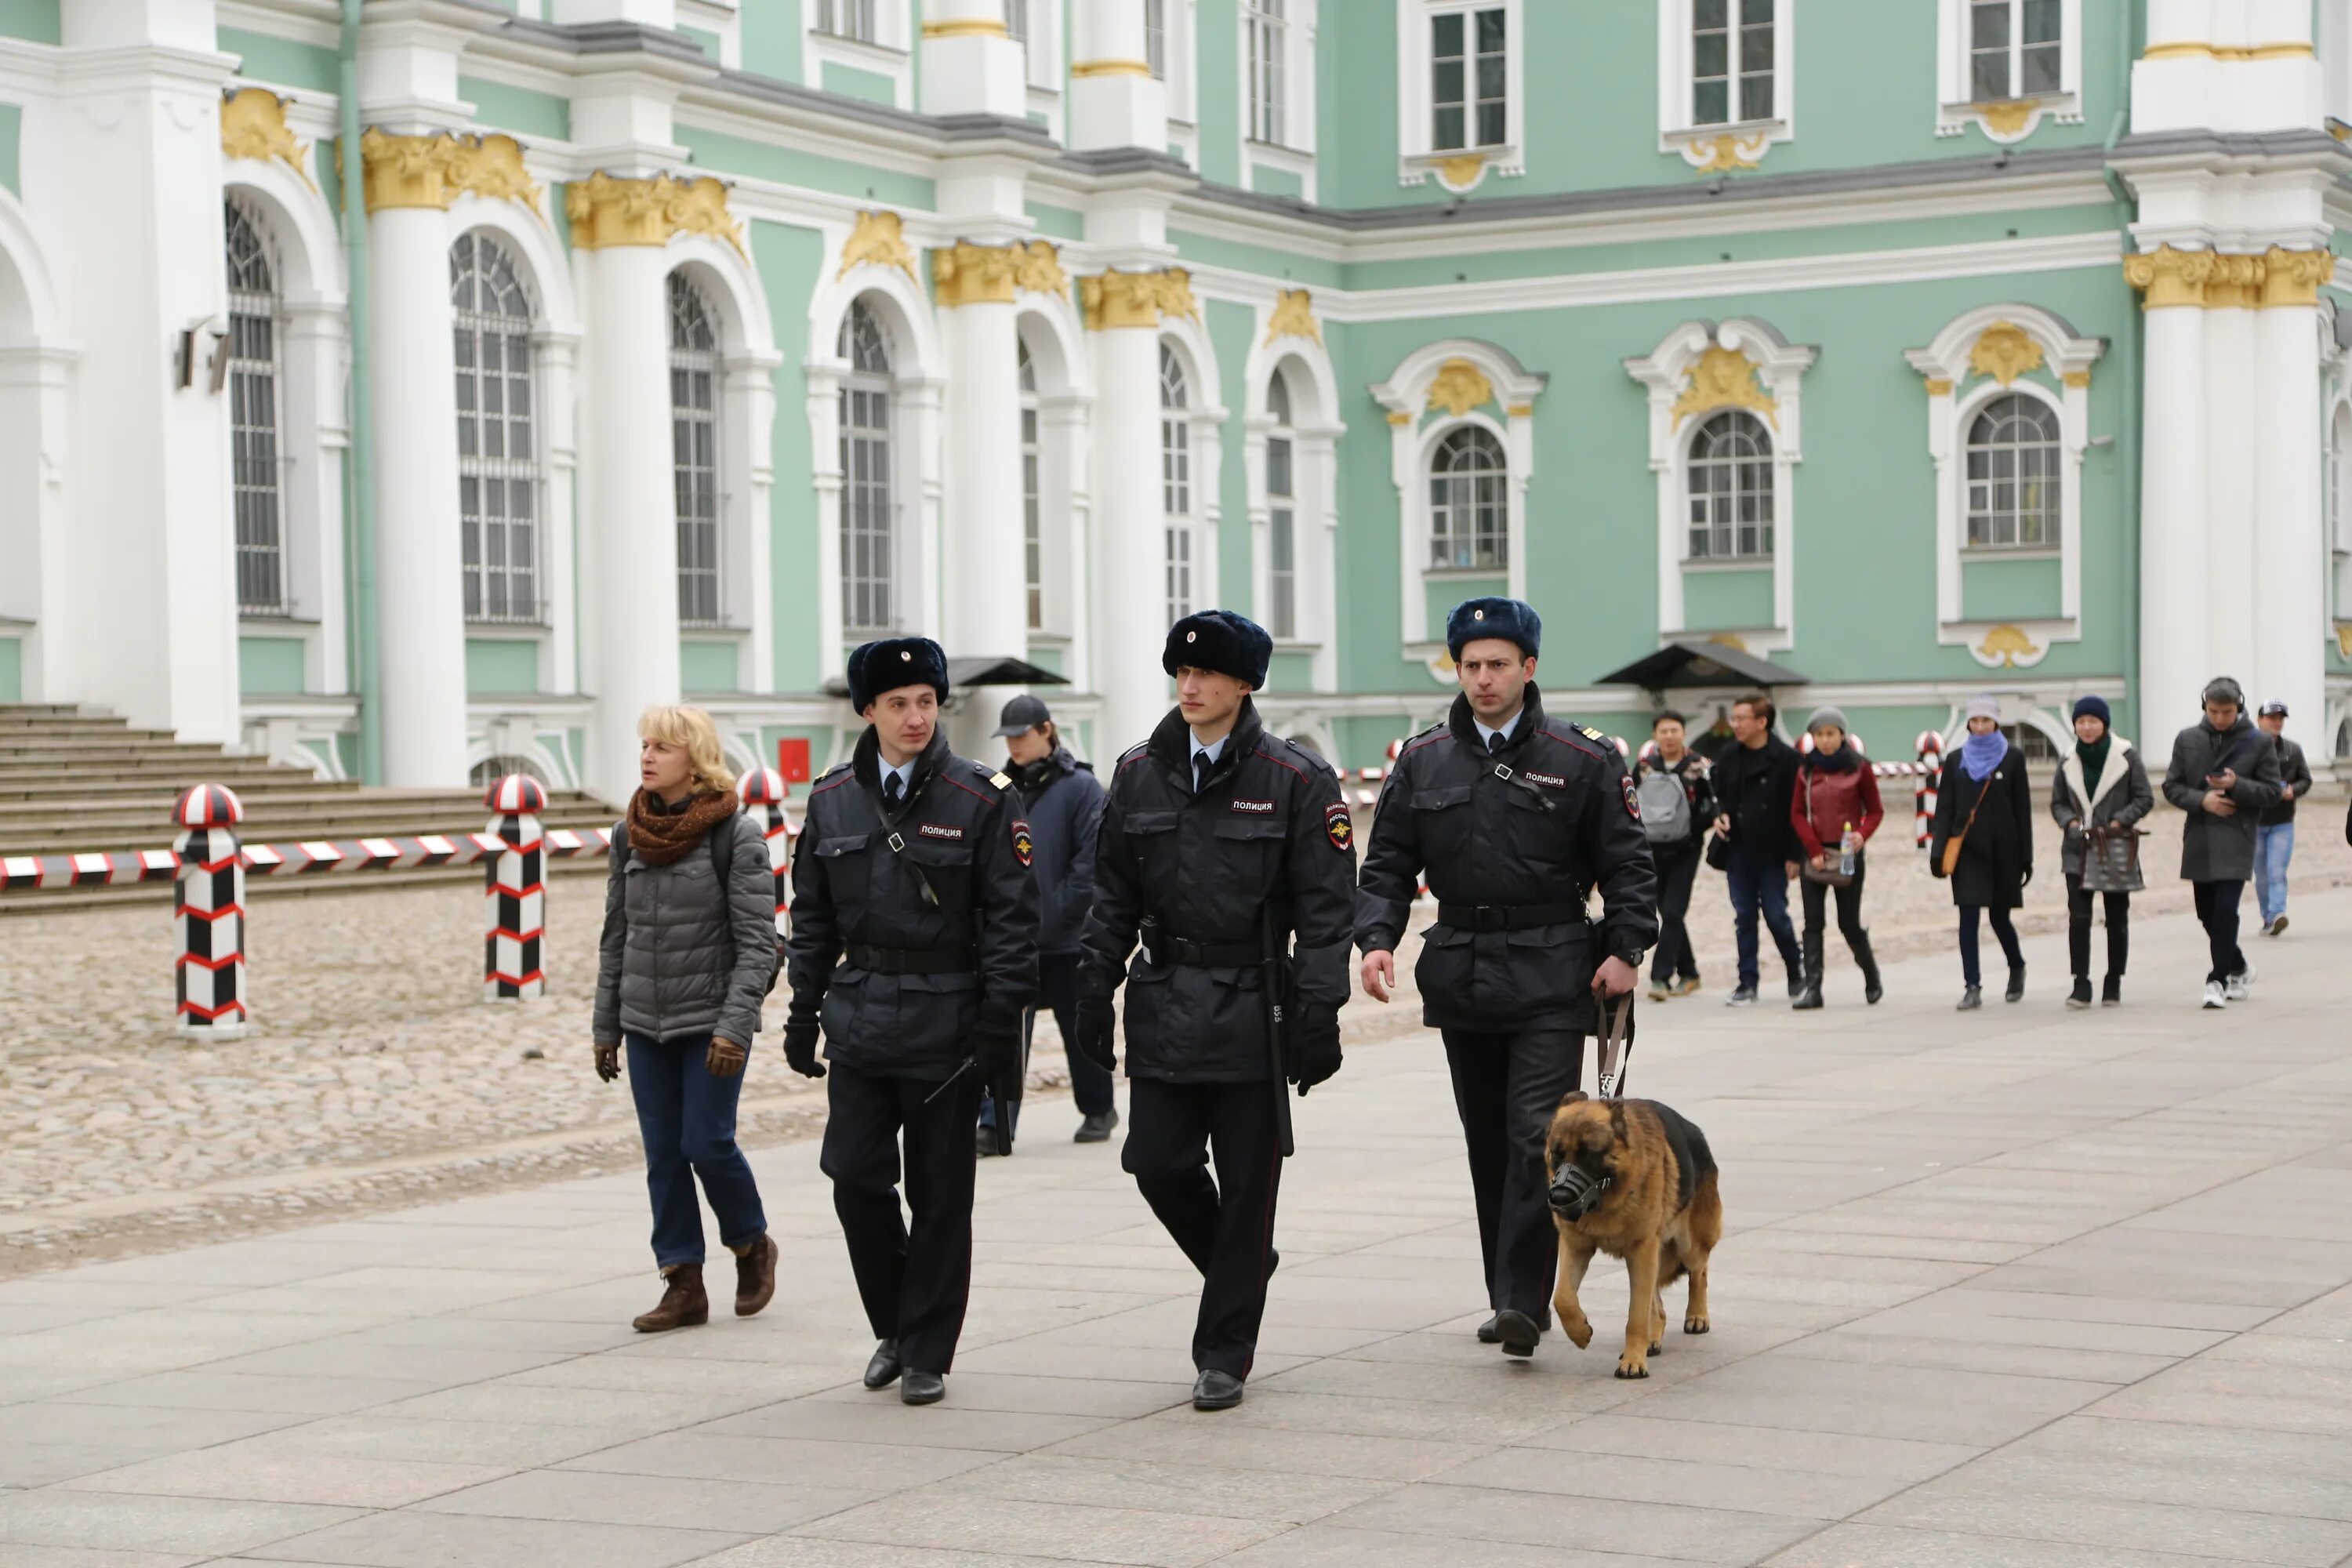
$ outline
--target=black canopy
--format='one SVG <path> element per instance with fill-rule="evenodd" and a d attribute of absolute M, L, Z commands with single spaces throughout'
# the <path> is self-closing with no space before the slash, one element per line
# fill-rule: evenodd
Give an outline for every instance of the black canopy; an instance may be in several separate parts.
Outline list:
<path fill-rule="evenodd" d="M 1674 639 L 1653 653 L 1600 679 L 1596 684 L 1635 686 L 1648 690 L 1741 685 L 1769 689 L 1809 684 L 1808 678 L 1785 667 L 1728 645 L 1696 639 Z"/>
<path fill-rule="evenodd" d="M 947 663 L 951 690 L 985 687 L 1069 685 L 1066 678 L 1021 658 L 1007 656 L 950 658 Z M 822 688 L 830 695 L 846 697 L 847 684 L 845 677 L 837 673 L 826 678 Z"/>

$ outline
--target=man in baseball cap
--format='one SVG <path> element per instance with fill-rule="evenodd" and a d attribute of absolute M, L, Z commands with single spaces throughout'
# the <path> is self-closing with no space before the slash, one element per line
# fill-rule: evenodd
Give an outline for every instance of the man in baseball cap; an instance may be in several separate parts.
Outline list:
<path fill-rule="evenodd" d="M 2278 755 L 2282 790 L 2277 803 L 2259 812 L 2254 868 L 2258 907 L 2263 935 L 2275 938 L 2287 930 L 2287 870 L 2294 850 L 2296 802 L 2311 789 L 2314 778 L 2302 746 L 2282 733 L 2289 712 L 2285 702 L 2273 698 L 2259 708 L 2256 723 Z"/>

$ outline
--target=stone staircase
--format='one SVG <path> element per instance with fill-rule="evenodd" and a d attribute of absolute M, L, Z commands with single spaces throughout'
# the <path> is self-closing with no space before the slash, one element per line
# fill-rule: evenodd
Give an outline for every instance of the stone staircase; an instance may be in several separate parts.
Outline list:
<path fill-rule="evenodd" d="M 0 857 L 169 847 L 177 833 L 170 814 L 179 794 L 200 782 L 225 784 L 237 795 L 247 815 L 239 831 L 247 843 L 479 832 L 491 817 L 475 789 L 372 788 L 320 779 L 307 771 L 176 740 L 169 731 L 131 729 L 124 719 L 64 705 L 0 705 Z M 248 893 L 346 891 L 431 880 L 479 882 L 480 868 L 466 867 L 304 877 L 253 877 Z M 0 894 L 0 916 L 137 901 L 171 901 L 169 881 L 121 888 Z M 617 813 L 584 792 L 551 790 L 546 826 L 581 828 L 610 826 Z M 551 872 L 602 868 L 601 858 L 550 861 Z"/>

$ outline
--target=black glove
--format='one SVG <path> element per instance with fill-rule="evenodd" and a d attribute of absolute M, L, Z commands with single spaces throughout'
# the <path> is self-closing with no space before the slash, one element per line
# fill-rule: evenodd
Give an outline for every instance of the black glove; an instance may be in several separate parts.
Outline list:
<path fill-rule="evenodd" d="M 2032 868 L 2030 864 L 2021 868 L 2021 887 L 2030 884 L 2032 879 Z"/>
<path fill-rule="evenodd" d="M 1081 977 L 1075 1004 L 1075 1024 L 1077 1047 L 1084 1057 L 1108 1072 L 1115 1069 L 1117 1063 L 1115 1049 L 1115 1013 L 1110 987 L 1097 977 Z"/>
<path fill-rule="evenodd" d="M 1286 1077 L 1297 1086 L 1300 1095 L 1336 1074 L 1343 1064 L 1337 1010 L 1320 1005 L 1300 1004 L 1294 1010 L 1296 1021 L 1286 1043 Z"/>
<path fill-rule="evenodd" d="M 620 1043 L 615 1041 L 600 1041 L 594 1043 L 594 1066 L 598 1078 L 608 1084 L 621 1077 Z"/>
<path fill-rule="evenodd" d="M 814 1020 L 788 1022 L 782 1034 L 782 1051 L 788 1066 L 805 1078 L 821 1079 L 826 1075 L 826 1067 L 815 1059 L 820 1026 Z"/>

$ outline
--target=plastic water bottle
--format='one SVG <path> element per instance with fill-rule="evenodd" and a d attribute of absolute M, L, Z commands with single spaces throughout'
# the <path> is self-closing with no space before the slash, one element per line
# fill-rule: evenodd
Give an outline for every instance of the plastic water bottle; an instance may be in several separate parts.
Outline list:
<path fill-rule="evenodd" d="M 1850 879 L 1855 873 L 1858 856 L 1862 847 L 1862 838 L 1851 822 L 1846 822 L 1841 840 L 1840 868 L 1842 875 Z"/>

